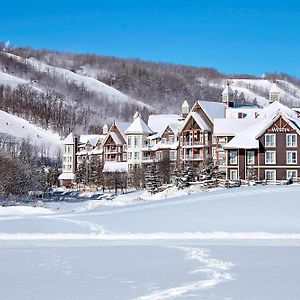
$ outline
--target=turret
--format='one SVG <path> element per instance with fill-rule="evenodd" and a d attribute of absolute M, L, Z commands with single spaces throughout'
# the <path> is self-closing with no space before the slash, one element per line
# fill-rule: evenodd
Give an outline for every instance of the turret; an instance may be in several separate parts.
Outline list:
<path fill-rule="evenodd" d="M 227 84 L 225 88 L 222 93 L 222 102 L 225 103 L 226 103 L 227 107 L 234 107 L 235 93 L 230 86 L 229 82 L 227 82 Z"/>
<path fill-rule="evenodd" d="M 105 124 L 102 129 L 102 132 L 104 135 L 107 134 L 108 130 L 108 126 L 109 125 Z"/>
<path fill-rule="evenodd" d="M 182 118 L 185 119 L 189 113 L 190 110 L 188 102 L 185 100 L 182 105 Z"/>
<path fill-rule="evenodd" d="M 274 80 L 273 83 L 270 89 L 269 94 L 269 102 L 270 104 L 274 102 L 274 101 L 278 101 L 279 103 L 280 99 L 280 90 L 276 84 L 276 83 Z"/>

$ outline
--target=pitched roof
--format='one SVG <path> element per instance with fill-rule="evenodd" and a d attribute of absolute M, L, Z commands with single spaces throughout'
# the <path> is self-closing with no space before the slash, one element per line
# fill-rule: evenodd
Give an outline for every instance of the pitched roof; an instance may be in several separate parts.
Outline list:
<path fill-rule="evenodd" d="M 297 113 L 292 109 L 288 107 L 277 101 L 274 101 L 274 102 L 266 106 L 262 109 L 259 112 L 258 118 L 265 118 L 271 116 L 273 116 L 279 112 L 283 112 L 286 114 L 295 118 L 297 118 Z"/>
<path fill-rule="evenodd" d="M 74 138 L 75 136 L 72 132 L 64 139 L 63 144 L 74 144 Z"/>
<path fill-rule="evenodd" d="M 198 112 L 191 111 L 185 119 L 182 126 L 180 130 L 183 130 L 188 123 L 191 118 L 195 119 L 194 120 L 202 130 L 210 130 L 210 129 L 206 123 L 199 114 Z"/>
<path fill-rule="evenodd" d="M 179 125 L 180 126 L 182 122 L 180 120 L 179 122 L 180 116 L 176 114 L 160 114 L 158 115 L 150 115 L 148 121 L 148 126 L 155 134 L 150 137 L 153 138 L 157 138 L 161 136 L 167 127 L 169 125 L 178 123 Z"/>
<path fill-rule="evenodd" d="M 118 128 L 124 139 L 126 140 L 126 136 L 125 133 L 126 129 L 132 124 L 130 122 L 116 121 L 115 120 L 115 124 Z"/>
<path fill-rule="evenodd" d="M 128 134 L 134 133 L 137 134 L 141 134 L 145 133 L 148 134 L 152 134 L 153 132 L 143 120 L 139 115 L 137 115 L 131 125 L 126 129 L 125 133 Z"/>
<path fill-rule="evenodd" d="M 215 119 L 214 122 L 214 127 L 213 131 L 215 136 L 235 136 L 243 130 L 254 124 L 254 122 L 257 122 L 257 119 L 245 118 L 240 118 L 242 119 L 237 118 L 227 119 L 220 118 L 222 119 Z"/>
<path fill-rule="evenodd" d="M 281 117 L 294 128 L 300 133 L 300 120 L 292 117 L 288 115 L 283 112 L 278 112 L 277 114 L 263 119 L 259 119 L 251 126 L 243 130 L 231 140 L 231 141 L 224 145 L 223 149 L 259 149 L 259 137 L 273 124 Z"/>
<path fill-rule="evenodd" d="M 280 93 L 281 91 L 275 82 L 274 81 L 269 91 L 269 93 Z"/>
<path fill-rule="evenodd" d="M 233 95 L 235 94 L 233 90 L 232 89 L 228 83 L 222 93 L 222 95 L 226 94 Z"/>
<path fill-rule="evenodd" d="M 198 103 L 209 118 L 212 121 L 212 123 L 215 118 L 224 118 L 225 116 L 225 110 L 226 106 L 224 103 L 220 102 L 201 101 L 199 99 Z"/>

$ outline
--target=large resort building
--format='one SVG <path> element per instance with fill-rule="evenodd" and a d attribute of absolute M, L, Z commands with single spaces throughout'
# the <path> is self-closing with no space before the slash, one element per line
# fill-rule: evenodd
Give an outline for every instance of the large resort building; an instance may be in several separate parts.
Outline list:
<path fill-rule="evenodd" d="M 183 101 L 181 114 L 170 114 L 150 115 L 148 121 L 143 120 L 139 112 L 136 112 L 131 123 L 119 122 L 115 121 L 109 129 L 106 124 L 101 135 L 85 135 L 77 136 L 72 133 L 64 140 L 63 171 L 59 178 L 62 185 L 70 186 L 74 182 L 77 168 L 83 161 L 94 159 L 101 161 L 106 171 L 131 171 L 138 167 L 144 168 L 154 162 L 167 161 L 173 169 L 182 166 L 189 165 L 196 168 L 208 158 L 212 158 L 218 170 L 219 176 L 232 180 L 257 178 L 256 180 L 272 181 L 283 180 L 300 175 L 299 149 L 300 145 L 300 125 L 299 110 L 290 108 L 280 103 L 280 90 L 274 82 L 269 92 L 269 96 L 264 107 L 236 103 L 236 94 L 228 83 L 223 92 L 220 102 L 196 101 L 191 109 L 187 101 Z"/>

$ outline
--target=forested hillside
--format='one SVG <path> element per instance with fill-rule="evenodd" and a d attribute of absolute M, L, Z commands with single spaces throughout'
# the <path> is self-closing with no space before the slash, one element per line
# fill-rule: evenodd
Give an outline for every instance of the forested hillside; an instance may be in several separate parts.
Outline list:
<path fill-rule="evenodd" d="M 115 119 L 130 121 L 134 112 L 138 109 L 146 119 L 149 113 L 164 112 L 179 113 L 182 102 L 186 99 L 191 105 L 198 99 L 209 101 L 220 101 L 222 91 L 229 77 L 238 101 L 255 102 L 264 106 L 268 94 L 268 90 L 272 80 L 277 79 L 283 95 L 282 101 L 291 106 L 297 106 L 300 99 L 299 80 L 285 74 L 275 74 L 267 73 L 262 80 L 250 75 L 229 75 L 223 74 L 212 68 L 203 68 L 163 63 L 146 62 L 135 59 L 128 59 L 88 54 L 76 54 L 26 48 L 8 48 L 0 52 L 0 109 L 17 115 L 46 129 L 50 129 L 64 137 L 72 130 L 79 133 L 99 133 L 104 123 L 110 123 Z"/>

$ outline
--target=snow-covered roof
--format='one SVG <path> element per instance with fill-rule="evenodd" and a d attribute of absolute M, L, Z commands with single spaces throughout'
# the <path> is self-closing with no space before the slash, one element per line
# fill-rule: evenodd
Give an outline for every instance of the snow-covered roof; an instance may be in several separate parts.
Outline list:
<path fill-rule="evenodd" d="M 127 162 L 121 162 L 111 161 L 107 161 L 104 163 L 103 172 L 128 172 Z"/>
<path fill-rule="evenodd" d="M 259 119 L 252 125 L 243 130 L 229 142 L 225 146 L 224 144 L 224 149 L 259 149 L 259 137 L 264 134 L 267 129 L 281 117 L 300 133 L 300 120 L 292 117 L 288 115 L 283 112 L 279 112 L 275 115 L 263 119 Z"/>
<path fill-rule="evenodd" d="M 276 93 L 280 94 L 281 91 L 275 82 L 274 81 L 269 91 L 269 93 Z"/>
<path fill-rule="evenodd" d="M 198 125 L 202 130 L 210 130 L 210 129 L 206 123 L 199 114 L 198 112 L 191 111 L 186 118 L 183 123 L 181 130 L 183 130 L 190 120 L 192 117 Z"/>
<path fill-rule="evenodd" d="M 175 114 L 160 114 L 158 115 L 150 115 L 148 121 L 148 126 L 152 131 L 156 133 L 156 134 L 151 137 L 156 138 L 157 138 L 161 136 L 167 127 L 169 125 L 178 123 L 180 127 L 181 122 L 179 121 L 180 117 L 179 115 Z"/>
<path fill-rule="evenodd" d="M 254 124 L 254 122 L 257 122 L 257 119 L 244 118 L 242 119 L 234 118 L 230 119 L 226 119 L 222 118 L 223 119 L 215 119 L 214 122 L 214 129 L 213 131 L 215 136 L 235 136 L 240 132 L 250 126 Z"/>
<path fill-rule="evenodd" d="M 167 149 L 176 150 L 178 148 L 179 144 L 179 142 L 177 141 L 173 143 L 162 143 L 161 141 L 159 142 L 152 147 L 151 148 L 150 150 L 155 151 L 161 149 Z"/>
<path fill-rule="evenodd" d="M 234 95 L 235 93 L 232 89 L 228 83 L 222 93 L 223 96 L 225 94 Z"/>
<path fill-rule="evenodd" d="M 74 180 L 75 178 L 75 174 L 73 173 L 63 173 L 57 178 L 60 180 Z"/>
<path fill-rule="evenodd" d="M 239 113 L 243 113 L 245 116 L 245 118 L 256 118 L 259 113 L 260 113 L 262 109 L 256 106 L 240 106 L 242 107 L 238 107 L 228 108 L 226 110 L 226 117 L 227 119 L 234 118 L 236 118 L 235 119 L 239 117 Z"/>
<path fill-rule="evenodd" d="M 106 135 L 97 135 L 93 134 L 95 135 L 81 135 L 79 139 L 79 143 L 82 144 L 86 144 L 88 142 L 93 146 L 94 146 L 98 143 L 99 139 L 101 142 L 105 139 Z"/>
<path fill-rule="evenodd" d="M 111 136 L 116 145 L 121 145 L 123 144 L 116 132 L 111 132 L 107 135 Z"/>
<path fill-rule="evenodd" d="M 262 109 L 259 112 L 258 118 L 265 118 L 267 117 L 276 115 L 279 112 L 283 112 L 286 114 L 295 118 L 297 118 L 297 113 L 292 109 L 288 107 L 277 101 L 275 101 L 270 104 L 266 106 Z"/>
<path fill-rule="evenodd" d="M 189 108 L 189 104 L 188 104 L 187 100 L 185 100 L 182 105 L 182 107 Z"/>
<path fill-rule="evenodd" d="M 74 144 L 74 137 L 75 137 L 74 133 L 71 132 L 63 141 L 63 144 Z"/>
<path fill-rule="evenodd" d="M 126 140 L 126 136 L 125 133 L 127 129 L 131 124 L 130 122 L 116 121 L 115 120 L 115 124 L 118 128 L 124 139 Z"/>
<path fill-rule="evenodd" d="M 129 126 L 125 132 L 127 134 L 152 134 L 153 132 L 143 120 L 140 115 L 137 115 L 134 119 L 134 120 L 130 126 Z"/>
<path fill-rule="evenodd" d="M 218 102 L 200 101 L 198 101 L 198 103 L 202 108 L 203 110 L 211 120 L 213 122 L 214 119 L 217 118 L 224 118 L 225 116 L 225 110 L 226 106 L 224 103 Z"/>

